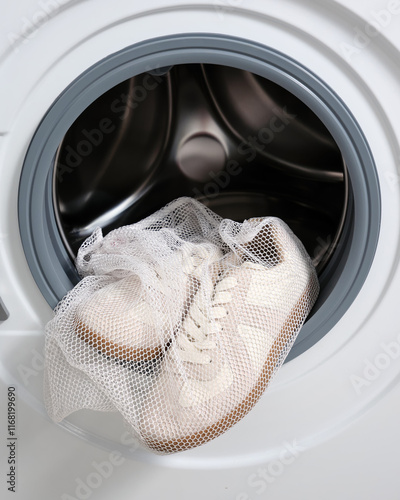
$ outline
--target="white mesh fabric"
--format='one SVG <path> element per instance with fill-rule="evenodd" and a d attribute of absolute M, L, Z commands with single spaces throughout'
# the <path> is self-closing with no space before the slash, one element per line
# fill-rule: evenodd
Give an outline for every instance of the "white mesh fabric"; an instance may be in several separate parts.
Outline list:
<path fill-rule="evenodd" d="M 120 412 L 131 431 L 146 447 L 158 453 L 172 453 L 201 445 L 226 431 L 248 413 L 260 397 L 283 362 L 318 295 L 319 285 L 314 267 L 302 244 L 281 220 L 271 217 L 253 219 L 240 223 L 221 218 L 192 198 L 180 198 L 139 223 L 114 230 L 103 238 L 100 228 L 84 242 L 77 255 L 76 266 L 83 279 L 57 306 L 54 319 L 46 326 L 45 403 L 50 416 L 57 422 L 81 408 Z"/>

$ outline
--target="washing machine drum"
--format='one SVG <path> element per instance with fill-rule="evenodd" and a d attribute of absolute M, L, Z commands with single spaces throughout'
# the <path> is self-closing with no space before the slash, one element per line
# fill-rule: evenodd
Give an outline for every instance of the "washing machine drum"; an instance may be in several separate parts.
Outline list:
<path fill-rule="evenodd" d="M 59 231 L 71 256 L 75 255 L 82 242 L 100 225 L 105 233 L 119 226 L 133 223 L 152 213 L 174 199 L 184 196 L 195 197 L 223 217 L 239 221 L 252 217 L 272 215 L 282 218 L 303 242 L 320 274 L 326 265 L 342 231 L 347 205 L 347 171 L 340 150 L 324 124 L 302 101 L 280 86 L 253 73 L 221 65 L 183 64 L 155 72 L 139 74 L 112 88 L 89 106 L 67 131 L 58 150 L 54 171 L 54 203 Z"/>

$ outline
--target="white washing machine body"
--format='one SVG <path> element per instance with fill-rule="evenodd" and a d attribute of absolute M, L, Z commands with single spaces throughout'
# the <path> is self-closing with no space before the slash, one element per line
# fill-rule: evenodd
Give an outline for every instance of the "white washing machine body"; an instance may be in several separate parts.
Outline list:
<path fill-rule="evenodd" d="M 397 449 L 400 443 L 399 424 L 400 331 L 398 327 L 400 198 L 398 169 L 400 120 L 399 81 L 400 35 L 400 2 L 354 2 L 349 6 L 339 1 L 314 3 L 299 1 L 264 2 L 233 0 L 191 2 L 152 0 L 143 5 L 120 1 L 111 3 L 57 0 L 38 2 L 32 0 L 7 7 L 1 30 L 2 48 L 0 59 L 0 174 L 0 252 L 2 320 L 0 324 L 2 408 L 7 406 L 7 388 L 15 387 L 18 417 L 16 422 L 16 498 L 127 498 L 205 498 L 247 500 L 257 498 L 367 498 L 398 499 Z M 373 157 L 380 194 L 379 236 L 371 264 L 361 288 L 341 316 L 319 341 L 284 365 L 266 394 L 247 417 L 224 435 L 203 447 L 171 456 L 158 456 L 139 450 L 114 415 L 83 412 L 56 426 L 46 416 L 42 399 L 44 327 L 53 314 L 31 272 L 21 241 L 18 203 L 21 174 L 25 157 L 38 127 L 54 103 L 75 80 L 105 58 L 148 40 L 194 34 L 200 37 L 238 37 L 288 56 L 328 85 L 356 120 Z M 3 473 L 1 498 L 12 498 L 11 485 Z M 4 438 L 10 438 L 4 411 L 2 429 Z M 3 470 L 10 473 L 9 450 L 3 442 L 7 455 Z"/>

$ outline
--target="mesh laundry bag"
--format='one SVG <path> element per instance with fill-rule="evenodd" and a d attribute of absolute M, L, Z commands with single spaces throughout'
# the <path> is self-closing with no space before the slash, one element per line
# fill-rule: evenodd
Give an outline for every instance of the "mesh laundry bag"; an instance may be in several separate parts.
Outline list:
<path fill-rule="evenodd" d="M 103 238 L 100 228 L 85 241 L 78 253 L 76 265 L 83 279 L 57 306 L 54 317 L 46 327 L 45 403 L 50 416 L 56 421 L 81 408 L 120 412 L 129 428 L 145 447 L 162 454 L 185 450 L 202 444 L 222 434 L 248 413 L 263 393 L 287 355 L 318 294 L 319 286 L 314 267 L 302 244 L 281 220 L 271 217 L 253 219 L 240 223 L 221 218 L 192 198 L 180 198 L 140 222 L 114 230 Z"/>

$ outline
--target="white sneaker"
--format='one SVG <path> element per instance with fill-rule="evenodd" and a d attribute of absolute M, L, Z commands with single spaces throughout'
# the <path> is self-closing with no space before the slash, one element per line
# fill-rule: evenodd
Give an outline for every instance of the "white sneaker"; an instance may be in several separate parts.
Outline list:
<path fill-rule="evenodd" d="M 100 289 L 78 306 L 75 316 L 75 330 L 80 337 L 104 355 L 123 362 L 132 362 L 136 363 L 152 361 L 160 358 L 182 322 L 183 312 L 187 310 L 195 294 L 199 284 L 197 276 L 203 267 L 220 258 L 222 254 L 217 248 L 205 250 L 203 246 L 186 243 L 175 255 L 179 262 L 173 263 L 174 269 L 182 269 L 180 273 L 169 274 L 169 268 L 162 262 L 155 268 L 149 268 L 148 272 L 149 276 L 140 277 L 136 274 L 131 274 Z"/>
<path fill-rule="evenodd" d="M 287 355 L 318 294 L 319 286 L 315 270 L 309 261 L 304 258 L 304 251 L 293 240 L 287 241 L 287 233 L 269 236 L 269 249 L 265 257 L 266 265 L 237 259 L 228 254 L 221 262 L 219 275 L 211 274 L 202 284 L 170 348 L 166 354 L 160 371 L 142 409 L 139 430 L 141 436 L 148 447 L 160 453 L 168 453 L 186 450 L 203 444 L 225 432 L 249 412 L 263 393 L 276 371 Z M 290 250 L 283 252 L 278 240 L 285 236 L 285 247 Z"/>

